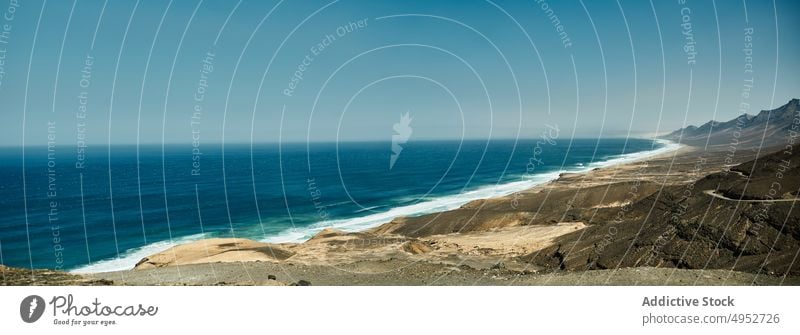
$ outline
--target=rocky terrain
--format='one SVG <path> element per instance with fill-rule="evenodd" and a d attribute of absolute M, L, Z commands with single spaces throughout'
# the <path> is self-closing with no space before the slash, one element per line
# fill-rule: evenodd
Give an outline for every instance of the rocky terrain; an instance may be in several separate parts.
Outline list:
<path fill-rule="evenodd" d="M 75 275 L 60 271 L 50 270 L 33 270 L 8 267 L 0 264 L 0 286 L 24 286 L 43 285 L 54 286 L 77 285 L 111 285 L 115 283 L 111 280 L 90 278 L 85 276 Z"/>
<path fill-rule="evenodd" d="M 607 223 L 592 225 L 580 234 L 573 233 L 560 237 L 555 245 L 522 257 L 535 264 L 573 270 L 610 269 L 622 267 L 654 266 L 693 269 L 727 269 L 755 273 L 799 275 L 800 267 L 796 261 L 800 247 L 800 215 L 794 209 L 800 178 L 798 167 L 800 160 L 800 145 L 768 155 L 756 162 L 751 161 L 734 166 L 728 170 L 709 174 L 691 183 L 665 186 L 659 191 L 629 205 L 619 220 L 614 220 L 608 210 L 598 211 L 594 218 Z"/>

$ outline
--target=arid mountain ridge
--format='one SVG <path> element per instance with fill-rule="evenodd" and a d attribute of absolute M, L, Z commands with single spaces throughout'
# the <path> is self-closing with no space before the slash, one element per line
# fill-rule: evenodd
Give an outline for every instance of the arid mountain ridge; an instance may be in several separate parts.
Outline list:
<path fill-rule="evenodd" d="M 698 127 L 691 125 L 662 136 L 661 138 L 695 146 L 716 145 L 725 145 L 738 142 L 739 145 L 748 146 L 771 147 L 785 142 L 785 138 L 791 131 L 798 132 L 800 124 L 800 116 L 797 111 L 798 99 L 794 98 L 784 105 L 772 110 L 763 110 L 756 115 L 743 114 L 733 119 L 724 122 L 710 121 Z"/>

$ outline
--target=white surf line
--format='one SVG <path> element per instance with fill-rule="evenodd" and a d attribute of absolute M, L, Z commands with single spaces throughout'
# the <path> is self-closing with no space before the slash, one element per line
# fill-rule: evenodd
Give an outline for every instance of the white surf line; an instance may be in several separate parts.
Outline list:
<path fill-rule="evenodd" d="M 208 238 L 207 234 L 195 234 L 172 240 L 174 241 L 167 240 L 156 242 L 140 247 L 129 249 L 123 252 L 117 257 L 113 257 L 76 267 L 67 272 L 80 274 L 97 273 L 130 270 L 143 258 L 159 253 L 163 252 L 175 246 Z"/>
<path fill-rule="evenodd" d="M 376 227 L 389 222 L 399 217 L 414 216 L 444 212 L 456 209 L 470 202 L 478 200 L 498 198 L 529 189 L 558 179 L 561 173 L 585 173 L 597 168 L 605 168 L 621 164 L 627 164 L 656 156 L 682 148 L 684 145 L 664 140 L 656 140 L 665 146 L 657 149 L 621 155 L 602 161 L 591 163 L 580 169 L 563 169 L 535 175 L 532 180 L 516 181 L 503 184 L 492 184 L 461 193 L 440 196 L 424 202 L 392 208 L 387 211 L 358 217 L 323 221 L 304 227 L 286 229 L 276 235 L 263 238 L 259 241 L 274 243 L 301 243 L 311 238 L 315 234 L 327 228 L 339 229 L 349 232 L 357 232 Z"/>

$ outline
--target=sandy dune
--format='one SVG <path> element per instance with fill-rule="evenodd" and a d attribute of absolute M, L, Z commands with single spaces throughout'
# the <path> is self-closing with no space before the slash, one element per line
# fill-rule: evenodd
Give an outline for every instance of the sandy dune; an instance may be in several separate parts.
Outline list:
<path fill-rule="evenodd" d="M 276 261 L 285 259 L 292 256 L 292 252 L 279 246 L 254 241 L 246 239 L 232 238 L 216 238 L 214 239 L 206 239 L 176 246 L 160 253 L 146 257 L 136 264 L 136 269 L 158 268 L 168 266 L 207 263 L 253 261 Z"/>

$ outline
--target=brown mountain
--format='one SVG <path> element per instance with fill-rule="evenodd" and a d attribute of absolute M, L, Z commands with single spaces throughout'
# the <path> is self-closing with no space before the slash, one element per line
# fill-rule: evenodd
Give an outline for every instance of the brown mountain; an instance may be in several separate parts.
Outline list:
<path fill-rule="evenodd" d="M 576 270 L 650 266 L 696 269 L 728 269 L 753 273 L 800 274 L 800 214 L 794 206 L 800 195 L 800 144 L 795 141 L 800 125 L 800 114 L 797 109 L 798 99 L 792 99 L 787 104 L 772 110 L 765 110 L 754 116 L 745 114 L 726 122 L 711 121 L 699 127 L 691 126 L 674 131 L 663 138 L 689 145 L 689 153 L 665 160 L 662 164 L 672 164 L 677 161 L 694 162 L 691 170 L 672 171 L 692 175 L 693 170 L 700 171 L 687 182 L 667 183 L 657 192 L 646 192 L 647 196 L 631 201 L 628 208 L 621 212 L 603 208 L 590 211 L 586 207 L 576 220 L 590 215 L 592 222 L 587 229 L 560 237 L 555 245 L 522 257 L 525 261 L 551 268 Z"/>
<path fill-rule="evenodd" d="M 769 147 L 785 143 L 785 139 L 793 124 L 800 121 L 800 114 L 798 114 L 798 99 L 792 99 L 787 104 L 772 110 L 763 110 L 756 115 L 743 114 L 731 120 L 724 122 L 710 121 L 698 127 L 693 125 L 674 131 L 660 138 L 695 146 L 705 146 L 707 142 L 710 146 L 729 145 L 736 145 L 742 148 Z"/>

